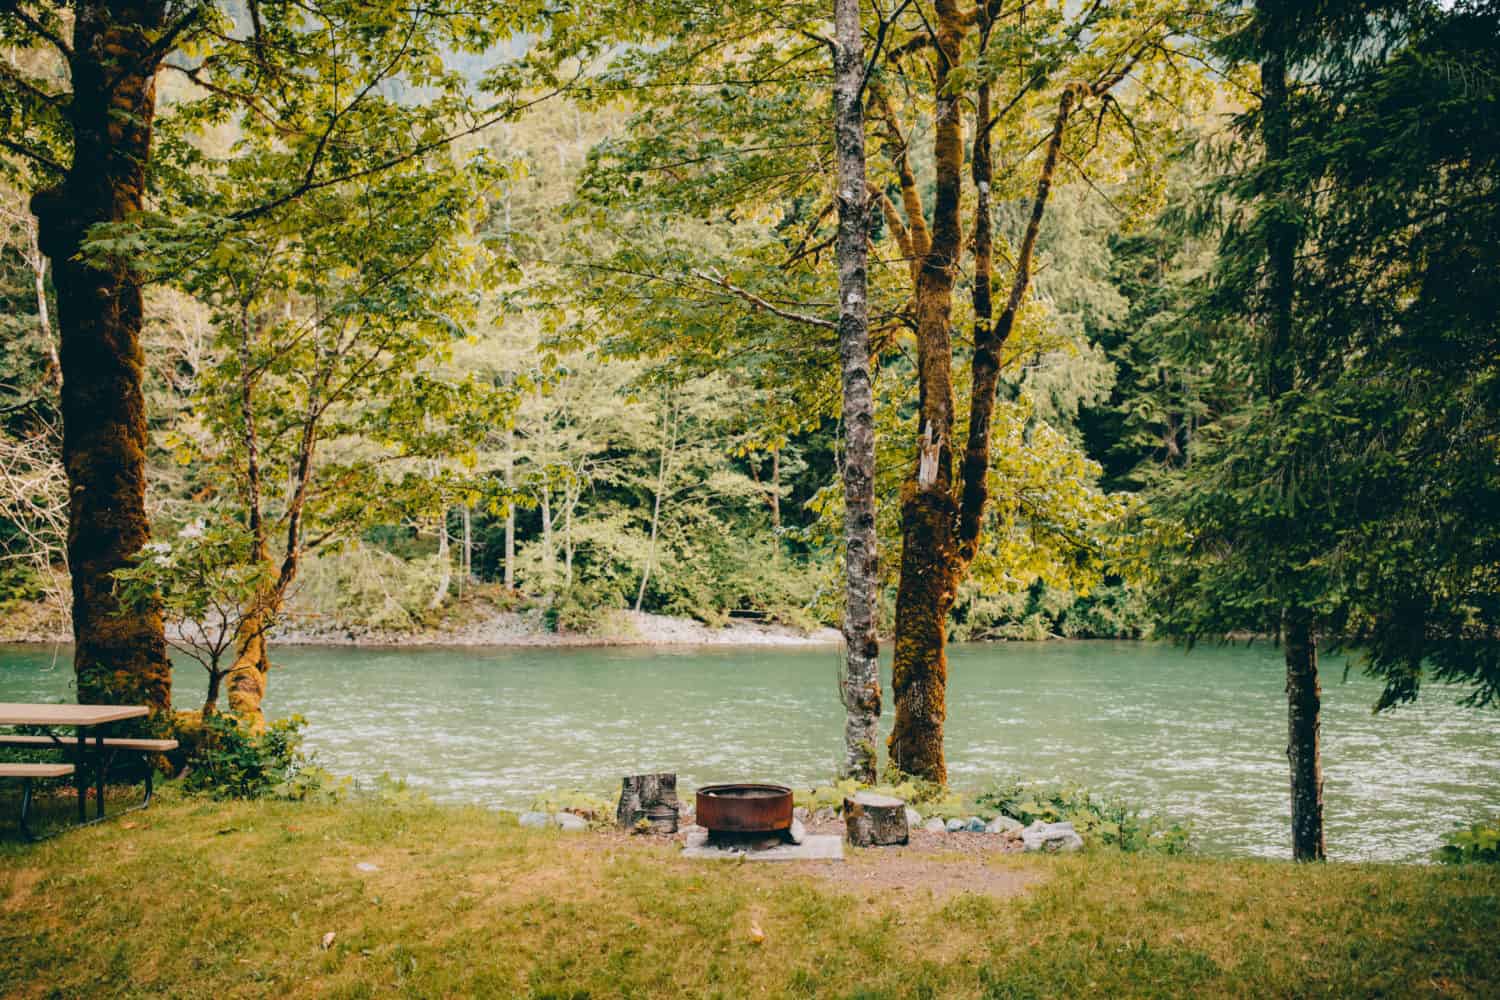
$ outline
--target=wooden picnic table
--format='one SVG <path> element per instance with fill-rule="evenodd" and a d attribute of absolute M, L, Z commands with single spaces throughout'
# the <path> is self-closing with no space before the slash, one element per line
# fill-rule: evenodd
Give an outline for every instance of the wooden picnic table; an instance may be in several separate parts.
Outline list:
<path fill-rule="evenodd" d="M 86 801 L 89 769 L 84 765 L 91 762 L 96 790 L 96 820 L 105 816 L 105 727 L 119 721 L 146 716 L 149 710 L 145 705 L 100 705 L 0 703 L 0 725 L 23 725 L 40 727 L 57 747 L 74 747 L 76 754 L 75 776 L 78 798 L 78 818 L 80 823 L 88 823 Z M 69 727 L 75 730 L 74 738 L 69 740 L 57 735 L 53 729 Z"/>

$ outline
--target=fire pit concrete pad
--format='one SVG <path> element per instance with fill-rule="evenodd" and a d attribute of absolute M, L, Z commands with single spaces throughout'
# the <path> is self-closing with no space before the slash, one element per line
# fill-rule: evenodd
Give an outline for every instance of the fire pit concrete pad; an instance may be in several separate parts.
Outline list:
<path fill-rule="evenodd" d="M 843 860 L 843 839 L 837 835 L 808 835 L 801 844 L 784 843 L 761 849 L 748 849 L 741 845 L 722 846 L 710 843 L 707 829 L 689 830 L 684 843 L 683 856 L 692 859 L 766 861 Z"/>

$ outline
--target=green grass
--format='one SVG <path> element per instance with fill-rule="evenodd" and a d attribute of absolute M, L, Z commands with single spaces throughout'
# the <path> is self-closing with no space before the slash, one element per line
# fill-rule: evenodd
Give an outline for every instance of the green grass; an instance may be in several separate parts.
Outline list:
<path fill-rule="evenodd" d="M 1500 869 L 1478 866 L 1319 865 L 1093 853 L 1072 857 L 1005 857 L 988 862 L 1036 872 L 1040 878 L 1014 898 L 849 895 L 804 872 L 773 865 L 697 864 L 681 860 L 671 845 L 520 829 L 492 812 L 414 804 L 217 803 L 180 799 L 171 791 L 150 810 L 33 846 L 0 841 L 0 994 L 22 996 L 234 997 L 239 996 L 807 997 L 1296 996 L 1494 996 L 1500 993 Z M 764 943 L 752 940 L 752 922 L 764 930 Z"/>

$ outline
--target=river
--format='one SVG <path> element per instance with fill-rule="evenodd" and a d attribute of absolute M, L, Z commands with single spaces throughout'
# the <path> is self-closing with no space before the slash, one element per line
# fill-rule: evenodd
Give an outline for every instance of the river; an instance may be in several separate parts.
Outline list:
<path fill-rule="evenodd" d="M 611 795 L 622 774 L 674 769 L 685 786 L 732 779 L 768 779 L 803 787 L 828 781 L 838 756 L 842 716 L 834 688 L 840 660 L 834 646 L 808 649 L 628 648 L 415 648 L 283 647 L 276 650 L 267 708 L 272 716 L 299 713 L 308 719 L 307 744 L 325 768 L 366 780 L 382 773 L 403 777 L 438 800 L 521 808 L 549 789 L 576 788 Z M 947 744 L 951 782 L 975 790 L 998 778 L 1079 783 L 1173 819 L 1191 821 L 1197 847 L 1216 854 L 1286 857 L 1289 853 L 1284 701 L 1280 655 L 1266 644 L 1185 651 L 1165 645 L 1124 642 L 1051 642 L 960 646 L 952 649 Z M 1357 675 L 1343 682 L 1341 663 L 1324 662 L 1324 750 L 1328 847 L 1332 859 L 1420 860 L 1455 823 L 1500 813 L 1500 712 L 1460 707 L 1456 689 L 1430 688 L 1418 704 L 1372 716 L 1378 683 Z M 0 647 L 0 702 L 71 699 L 68 649 Z M 178 666 L 176 700 L 180 707 L 198 707 L 204 671 L 189 661 Z"/>

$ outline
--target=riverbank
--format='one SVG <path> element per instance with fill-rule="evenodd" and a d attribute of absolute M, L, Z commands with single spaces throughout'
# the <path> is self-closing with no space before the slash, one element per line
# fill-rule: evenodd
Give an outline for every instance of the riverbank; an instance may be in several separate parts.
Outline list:
<path fill-rule="evenodd" d="M 841 634 L 834 628 L 801 629 L 778 623 L 730 619 L 718 627 L 689 618 L 621 610 L 609 613 L 596 628 L 583 632 L 548 626 L 545 608 L 504 609 L 484 600 L 455 603 L 433 621 L 408 629 L 382 628 L 304 613 L 291 615 L 286 624 L 273 631 L 272 642 L 285 646 L 342 646 L 359 647 L 406 646 L 502 647 L 683 646 L 812 647 L 841 642 Z M 55 644 L 73 641 L 57 611 L 38 604 L 16 604 L 0 621 L 0 644 Z"/>
<path fill-rule="evenodd" d="M 172 791 L 152 809 L 31 847 L 0 839 L 0 994 L 260 997 L 455 996 L 603 997 L 756 996 L 968 997 L 1135 996 L 1494 996 L 1500 989 L 1500 957 L 1492 938 L 1500 917 L 1500 870 L 1466 866 L 1318 865 L 1145 856 L 1094 850 L 1075 856 L 932 854 L 925 863 L 959 873 L 976 864 L 995 874 L 982 891 L 947 895 L 872 881 L 869 886 L 825 878 L 825 863 L 766 864 L 696 863 L 682 859 L 674 845 L 649 839 L 520 830 L 508 814 L 399 801 L 218 803 L 178 799 Z M 852 851 L 846 865 L 879 867 L 879 851 Z"/>

